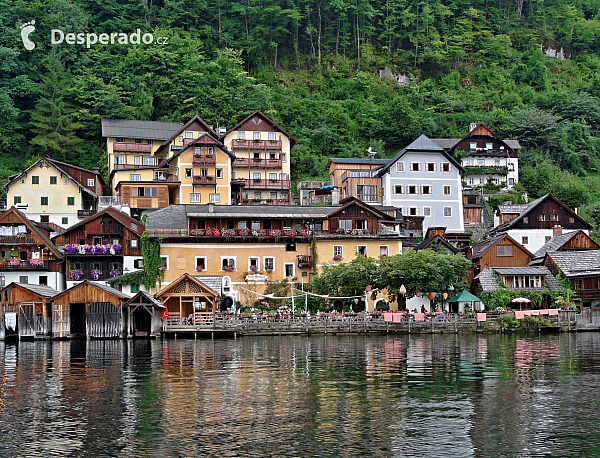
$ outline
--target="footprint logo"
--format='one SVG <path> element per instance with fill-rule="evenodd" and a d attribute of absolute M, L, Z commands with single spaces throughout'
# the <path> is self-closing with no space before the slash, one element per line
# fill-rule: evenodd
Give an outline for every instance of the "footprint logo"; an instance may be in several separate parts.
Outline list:
<path fill-rule="evenodd" d="M 21 26 L 21 35 L 24 46 L 26 50 L 30 51 L 35 48 L 35 43 L 30 40 L 29 36 L 35 29 L 35 20 L 26 23 Z"/>

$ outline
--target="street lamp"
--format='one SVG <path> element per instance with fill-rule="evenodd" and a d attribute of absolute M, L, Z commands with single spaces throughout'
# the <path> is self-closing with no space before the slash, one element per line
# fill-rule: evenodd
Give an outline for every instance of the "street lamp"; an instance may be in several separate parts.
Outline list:
<path fill-rule="evenodd" d="M 359 299 L 358 298 L 354 298 L 354 300 L 353 301 L 356 306 L 357 306 L 357 305 L 359 301 Z M 351 312 L 353 313 L 352 303 L 351 306 Z"/>
<path fill-rule="evenodd" d="M 402 284 L 399 291 L 402 297 L 402 305 L 404 310 L 406 310 L 406 300 L 405 296 L 407 291 L 405 286 L 406 285 Z"/>

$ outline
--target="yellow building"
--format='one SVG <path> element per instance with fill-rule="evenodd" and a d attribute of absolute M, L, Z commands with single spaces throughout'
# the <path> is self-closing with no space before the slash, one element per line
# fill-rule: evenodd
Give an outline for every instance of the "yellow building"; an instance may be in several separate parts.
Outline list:
<path fill-rule="evenodd" d="M 276 124 L 260 111 L 256 111 L 226 132 L 222 140 L 225 145 L 236 157 L 233 166 L 232 184 L 233 190 L 233 204 L 241 203 L 246 204 L 258 204 L 265 203 L 283 205 L 290 205 L 290 176 L 291 150 L 297 141 L 292 136 Z"/>
<path fill-rule="evenodd" d="M 7 193 L 7 204 L 17 206 L 27 212 L 27 217 L 33 221 L 45 223 L 51 223 L 66 228 L 95 213 L 97 206 L 97 198 L 103 194 L 103 180 L 98 170 L 89 170 L 44 157 L 22 172 L 11 177 L 4 187 Z"/>

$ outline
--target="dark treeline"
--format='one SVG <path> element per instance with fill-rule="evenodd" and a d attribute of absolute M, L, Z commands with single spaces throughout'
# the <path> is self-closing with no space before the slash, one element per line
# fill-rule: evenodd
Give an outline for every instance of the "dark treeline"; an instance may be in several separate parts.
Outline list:
<path fill-rule="evenodd" d="M 286 127 L 299 141 L 293 153 L 294 179 L 325 177 L 326 157 L 341 155 L 361 156 L 368 145 L 386 157 L 422 133 L 434 137 L 463 137 L 469 122 L 483 122 L 500 135 L 522 141 L 522 183 L 532 197 L 551 191 L 600 223 L 595 203 L 600 201 L 600 147 L 597 135 L 600 127 L 600 0 L 513 0 L 509 1 L 419 0 L 213 0 L 76 0 L 0 1 L 0 49 L 0 180 L 22 168 L 25 163 L 45 154 L 86 166 L 107 165 L 100 142 L 100 117 L 182 121 L 197 113 L 212 124 L 227 127 L 258 108 Z M 59 45 L 50 45 L 50 29 L 68 32 L 132 32 L 138 29 L 169 40 L 167 45 Z M 37 48 L 25 52 L 20 40 L 20 25 L 35 18 L 36 30 L 30 35 Z M 564 61 L 543 54 L 547 48 L 564 51 Z"/>

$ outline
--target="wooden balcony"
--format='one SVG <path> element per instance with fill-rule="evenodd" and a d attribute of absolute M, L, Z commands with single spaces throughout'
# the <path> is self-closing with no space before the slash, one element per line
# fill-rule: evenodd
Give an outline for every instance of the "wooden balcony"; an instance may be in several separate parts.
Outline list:
<path fill-rule="evenodd" d="M 282 140 L 246 140 L 234 139 L 232 143 L 232 150 L 275 150 L 280 151 L 282 147 Z"/>
<path fill-rule="evenodd" d="M 95 214 L 97 210 L 93 209 L 89 209 L 91 210 L 78 210 L 77 214 L 78 218 L 85 218 L 91 216 Z"/>
<path fill-rule="evenodd" d="M 373 178 L 372 176 L 372 172 L 368 170 L 349 170 L 344 172 L 343 172 L 341 176 L 342 182 L 344 182 L 349 178 L 362 178 L 360 179 L 369 178 Z M 378 180 L 380 179 L 375 179 Z"/>
<path fill-rule="evenodd" d="M 178 182 L 180 181 L 178 176 L 173 174 L 169 174 L 165 177 L 162 177 L 156 178 L 152 181 L 156 182 Z"/>
<path fill-rule="evenodd" d="M 290 180 L 283 180 L 261 179 L 237 179 L 237 181 L 241 181 L 245 183 L 245 188 L 268 189 L 289 189 L 290 185 Z"/>
<path fill-rule="evenodd" d="M 35 261 L 35 263 L 40 265 L 32 265 L 29 260 L 24 261 L 20 261 L 19 265 L 12 264 L 8 261 L 4 261 L 0 262 L 0 270 L 5 271 L 11 271 L 48 270 L 48 261 L 46 260 Z"/>
<path fill-rule="evenodd" d="M 131 152 L 148 153 L 152 153 L 152 144 L 136 143 L 113 143 L 113 152 Z"/>
<path fill-rule="evenodd" d="M 253 168 L 267 168 L 280 169 L 282 166 L 282 159 L 265 159 L 261 158 L 257 159 L 253 158 L 246 158 L 236 157 L 236 158 L 232 166 L 236 167 L 241 166 Z"/>
<path fill-rule="evenodd" d="M 297 263 L 298 267 L 302 268 L 303 267 L 310 267 L 311 265 L 311 256 L 307 255 L 298 255 L 297 258 Z"/>
<path fill-rule="evenodd" d="M 290 199 L 251 199 L 247 198 L 242 200 L 242 204 L 245 205 L 282 205 L 284 206 L 291 205 Z"/>
<path fill-rule="evenodd" d="M 576 290 L 576 296 L 581 299 L 584 300 L 596 299 L 600 299 L 600 289 L 578 289 L 580 290 Z"/>
<path fill-rule="evenodd" d="M 116 162 L 113 166 L 114 171 L 115 170 L 136 169 L 150 169 L 155 168 L 158 166 L 154 164 L 153 165 L 131 164 L 116 164 Z"/>
<path fill-rule="evenodd" d="M 193 185 L 215 185 L 216 183 L 216 177 L 214 176 L 193 176 L 193 177 L 192 181 Z"/>
<path fill-rule="evenodd" d="M 194 154 L 193 156 L 192 163 L 195 164 L 215 164 L 216 162 L 216 155 L 214 154 L 204 154 L 200 155 Z"/>
<path fill-rule="evenodd" d="M 30 237 L 7 236 L 0 236 L 0 246 L 5 245 L 24 245 L 35 244 L 35 241 Z"/>

